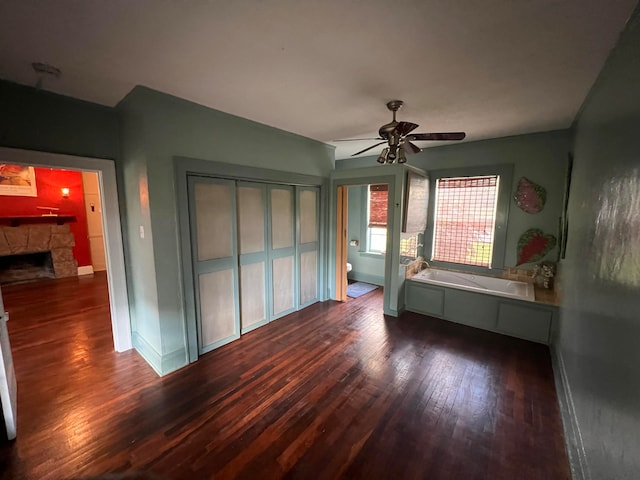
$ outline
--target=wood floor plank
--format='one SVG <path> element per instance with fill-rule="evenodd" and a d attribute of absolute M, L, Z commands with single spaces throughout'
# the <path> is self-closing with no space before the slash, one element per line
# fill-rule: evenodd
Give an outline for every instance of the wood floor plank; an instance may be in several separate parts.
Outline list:
<path fill-rule="evenodd" d="M 18 386 L 18 439 L 0 444 L 0 479 L 73 479 L 115 472 L 144 472 L 168 479 L 339 479 L 570 479 L 548 349 L 543 346 L 415 314 L 393 318 L 382 315 L 382 289 L 343 303 L 323 302 L 273 322 L 205 355 L 197 362 L 160 379 L 136 352 L 113 352 L 105 274 L 3 287 Z"/>

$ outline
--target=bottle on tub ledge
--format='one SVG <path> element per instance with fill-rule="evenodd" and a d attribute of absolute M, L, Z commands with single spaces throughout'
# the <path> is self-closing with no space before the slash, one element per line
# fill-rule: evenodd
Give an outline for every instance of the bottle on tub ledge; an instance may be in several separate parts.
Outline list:
<path fill-rule="evenodd" d="M 556 264 L 553 262 L 546 261 L 535 265 L 533 274 L 534 284 L 545 289 L 553 289 L 554 283 L 554 279 L 556 272 Z"/>

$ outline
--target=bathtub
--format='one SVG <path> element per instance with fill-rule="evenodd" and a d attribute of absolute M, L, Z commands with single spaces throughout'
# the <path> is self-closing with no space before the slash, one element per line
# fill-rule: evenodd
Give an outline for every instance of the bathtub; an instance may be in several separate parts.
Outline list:
<path fill-rule="evenodd" d="M 528 301 L 535 301 L 534 286 L 528 283 L 465 273 L 454 272 L 428 268 L 412 276 L 411 280 L 420 282 L 476 292 Z"/>

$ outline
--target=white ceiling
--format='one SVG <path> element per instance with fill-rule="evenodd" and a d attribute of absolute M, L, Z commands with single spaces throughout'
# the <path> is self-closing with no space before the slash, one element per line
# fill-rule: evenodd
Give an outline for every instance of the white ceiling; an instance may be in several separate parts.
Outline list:
<path fill-rule="evenodd" d="M 415 132 L 467 131 L 467 141 L 569 127 L 635 5 L 637 0 L 323 0 L 172 0 L 3 0 L 0 4 L 0 78 L 32 86 L 38 81 L 31 62 L 44 62 L 62 69 L 61 77 L 44 79 L 43 89 L 111 106 L 117 104 L 134 86 L 140 84 L 217 109 L 321 141 L 359 137 L 376 137 L 379 126 L 392 120 L 384 104 L 395 97 L 406 102 L 398 117 L 421 125 Z M 373 142 L 339 142 L 335 158 L 343 158 Z"/>

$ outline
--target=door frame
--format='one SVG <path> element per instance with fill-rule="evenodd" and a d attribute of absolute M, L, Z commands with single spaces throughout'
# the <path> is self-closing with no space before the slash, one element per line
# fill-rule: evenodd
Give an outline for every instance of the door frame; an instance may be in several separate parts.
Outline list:
<path fill-rule="evenodd" d="M 338 288 L 340 284 L 337 277 L 340 271 L 346 272 L 346 263 L 339 260 L 337 254 L 340 248 L 347 251 L 346 236 L 338 234 L 337 227 L 338 205 L 338 191 L 340 187 L 347 187 L 342 197 L 348 197 L 348 187 L 375 184 L 388 184 L 388 228 L 386 252 L 385 256 L 384 291 L 383 309 L 385 314 L 398 317 L 398 293 L 397 276 L 393 276 L 392 272 L 398 270 L 394 263 L 399 264 L 399 239 L 401 212 L 400 203 L 397 202 L 396 196 L 398 192 L 402 195 L 402 186 L 404 171 L 402 165 L 393 165 L 382 170 L 375 168 L 376 175 L 370 175 L 371 169 L 361 169 L 363 173 L 357 170 L 339 172 L 346 174 L 343 178 L 334 174 L 331 185 L 330 219 L 329 223 L 334 226 L 329 257 L 331 258 L 330 271 L 335 275 L 331 276 L 332 284 L 331 298 L 338 300 Z M 344 244 L 339 246 L 341 237 Z"/>
<path fill-rule="evenodd" d="M 128 350 L 132 348 L 130 319 L 124 258 L 124 251 L 120 218 L 115 166 L 115 162 L 112 160 L 19 149 L 0 147 L 0 162 L 4 163 L 82 171 L 90 171 L 98 173 L 99 189 L 102 205 L 102 215 L 105 253 L 107 268 L 107 275 L 112 331 L 115 351 L 120 352 Z"/>
<path fill-rule="evenodd" d="M 336 289 L 336 300 L 343 302 L 347 300 L 347 271 L 346 266 L 348 259 L 347 253 L 348 213 L 348 195 L 349 185 L 338 185 L 336 192 L 336 265 L 335 269 L 336 273 L 335 279 Z"/>

